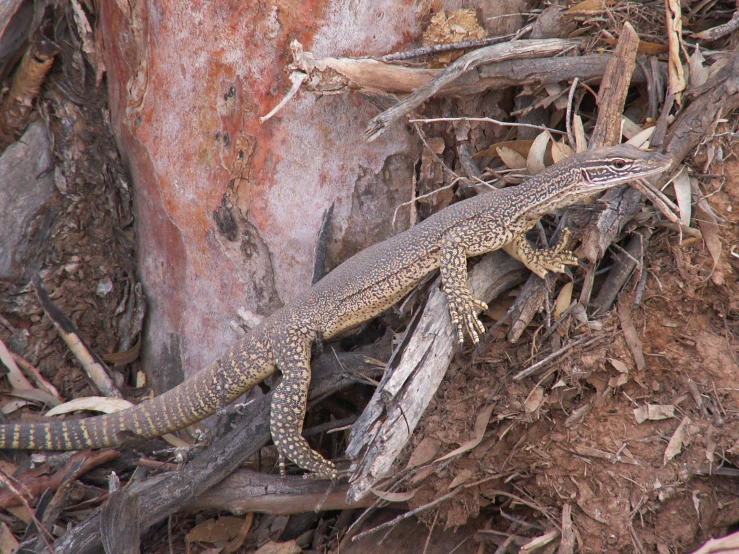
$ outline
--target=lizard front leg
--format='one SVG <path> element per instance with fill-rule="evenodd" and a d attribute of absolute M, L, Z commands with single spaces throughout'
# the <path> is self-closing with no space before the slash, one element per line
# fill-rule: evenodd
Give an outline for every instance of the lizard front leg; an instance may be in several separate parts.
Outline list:
<path fill-rule="evenodd" d="M 489 309 L 486 304 L 473 298 L 467 286 L 467 269 L 466 256 L 467 250 L 461 241 L 448 237 L 442 241 L 439 261 L 441 277 L 444 291 L 448 300 L 451 323 L 456 330 L 458 342 L 460 346 L 464 343 L 463 326 L 467 331 L 475 345 L 479 344 L 479 336 L 485 334 L 485 328 L 477 316 L 477 311 Z"/>
<path fill-rule="evenodd" d="M 540 249 L 534 248 L 527 240 L 524 233 L 515 236 L 510 242 L 503 246 L 503 250 L 520 261 L 535 274 L 546 280 L 548 272 L 567 273 L 567 265 L 579 265 L 578 258 L 566 248 L 570 235 L 569 229 L 564 228 L 556 244 L 550 248 Z"/>
<path fill-rule="evenodd" d="M 310 448 L 308 443 L 302 435 L 310 377 L 310 352 L 312 337 L 301 329 L 289 328 L 277 337 L 271 337 L 272 347 L 276 366 L 282 373 L 281 381 L 275 389 L 271 404 L 270 427 L 271 434 L 280 456 L 280 472 L 284 477 L 284 458 L 286 457 L 301 467 L 321 477 L 335 478 L 337 474 L 334 464 Z"/>

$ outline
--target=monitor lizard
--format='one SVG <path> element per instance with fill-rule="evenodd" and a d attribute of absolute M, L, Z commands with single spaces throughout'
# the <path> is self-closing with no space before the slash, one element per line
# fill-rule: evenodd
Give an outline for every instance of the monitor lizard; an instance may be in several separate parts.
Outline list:
<path fill-rule="evenodd" d="M 336 466 L 311 448 L 301 435 L 311 374 L 310 365 L 311 344 L 318 338 L 327 339 L 374 317 L 402 299 L 428 274 L 438 268 L 460 346 L 464 339 L 463 327 L 476 345 L 485 329 L 475 313 L 488 307 L 472 297 L 467 287 L 467 258 L 503 248 L 520 259 L 530 270 L 544 278 L 549 272 L 564 272 L 579 261 L 566 247 L 566 233 L 553 248 L 536 249 L 526 241 L 525 234 L 543 215 L 626 181 L 658 174 L 669 168 L 672 159 L 665 155 L 622 145 L 592 150 L 568 157 L 519 185 L 486 193 L 451 205 L 404 232 L 368 248 L 345 261 L 297 299 L 271 315 L 210 366 L 166 393 L 120 412 L 76 420 L 39 423 L 19 423 L 0 425 L 0 449 L 70 450 L 118 445 L 130 434 L 151 438 L 180 429 L 205 418 L 279 370 L 282 375 L 271 400 L 270 430 L 284 473 L 284 457 L 320 477 L 336 478 Z"/>

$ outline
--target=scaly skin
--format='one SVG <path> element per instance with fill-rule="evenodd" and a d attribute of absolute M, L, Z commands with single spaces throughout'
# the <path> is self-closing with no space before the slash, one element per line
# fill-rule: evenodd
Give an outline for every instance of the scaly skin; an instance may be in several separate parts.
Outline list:
<path fill-rule="evenodd" d="M 532 271 L 542 276 L 578 262 L 576 258 L 560 244 L 550 249 L 534 250 L 523 236 L 544 214 L 628 180 L 661 173 L 669 167 L 671 159 L 661 154 L 644 152 L 627 145 L 594 150 L 572 156 L 519 185 L 458 202 L 399 235 L 372 246 L 343 263 L 294 302 L 277 311 L 225 355 L 184 383 L 156 398 L 120 412 L 81 420 L 0 426 L 0 448 L 16 449 L 67 450 L 118 445 L 129 433 L 151 438 L 180 429 L 201 420 L 279 370 L 283 377 L 274 392 L 271 408 L 271 434 L 281 457 L 287 457 L 302 468 L 323 477 L 336 478 L 335 465 L 311 449 L 301 434 L 310 379 L 310 349 L 316 337 L 327 339 L 372 318 L 402 299 L 429 273 L 439 268 L 453 323 L 456 327 L 460 344 L 463 340 L 463 327 L 476 344 L 485 329 L 475 314 L 475 308 L 487 309 L 483 303 L 472 298 L 467 288 L 466 258 L 503 248 L 520 258 Z"/>

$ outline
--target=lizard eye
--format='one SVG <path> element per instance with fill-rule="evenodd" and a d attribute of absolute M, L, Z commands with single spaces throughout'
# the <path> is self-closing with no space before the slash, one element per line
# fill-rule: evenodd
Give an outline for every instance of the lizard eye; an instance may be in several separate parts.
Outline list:
<path fill-rule="evenodd" d="M 613 167 L 620 170 L 620 169 L 624 169 L 628 163 L 624 160 L 620 159 L 617 159 L 612 162 Z"/>

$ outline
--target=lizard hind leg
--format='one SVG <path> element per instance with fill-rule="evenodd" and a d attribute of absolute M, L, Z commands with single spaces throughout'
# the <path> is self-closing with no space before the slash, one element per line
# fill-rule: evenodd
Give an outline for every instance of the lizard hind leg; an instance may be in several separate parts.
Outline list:
<path fill-rule="evenodd" d="M 284 458 L 288 458 L 300 467 L 313 473 L 318 477 L 336 478 L 337 472 L 333 463 L 325 459 L 318 453 L 311 449 L 306 439 L 302 437 L 303 422 L 305 414 L 308 390 L 310 382 L 310 349 L 312 338 L 296 329 L 290 329 L 285 332 L 285 336 L 272 340 L 275 362 L 283 376 L 274 391 L 271 404 L 270 425 L 271 434 L 280 456 L 280 472 L 284 476 Z"/>
<path fill-rule="evenodd" d="M 521 262 L 534 273 L 546 281 L 549 272 L 562 273 L 569 273 L 567 266 L 573 265 L 579 265 L 579 259 L 570 251 L 566 249 L 570 236 L 570 230 L 564 228 L 555 246 L 543 249 L 534 248 L 526 239 L 525 234 L 516 235 L 512 240 L 503 247 L 504 251 Z"/>

